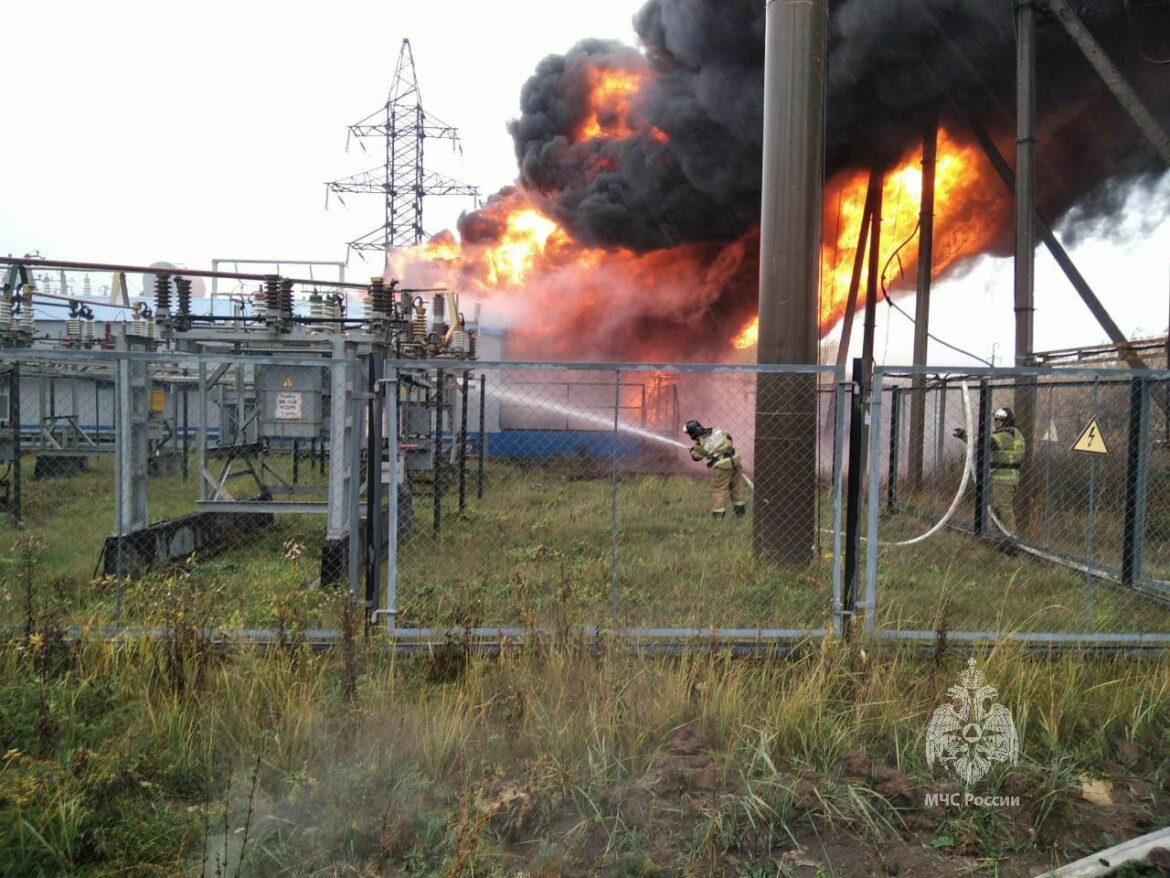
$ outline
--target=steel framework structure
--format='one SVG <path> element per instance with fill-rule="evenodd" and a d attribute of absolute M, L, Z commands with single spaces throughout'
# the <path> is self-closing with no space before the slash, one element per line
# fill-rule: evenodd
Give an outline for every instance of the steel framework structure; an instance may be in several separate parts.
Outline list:
<path fill-rule="evenodd" d="M 394 77 L 386 104 L 349 128 L 349 138 L 381 137 L 385 142 L 385 162 L 383 167 L 371 169 L 343 179 L 327 183 L 327 193 L 383 193 L 385 201 L 384 224 L 346 245 L 349 251 L 388 251 L 392 248 L 420 244 L 426 236 L 423 221 L 423 198 L 427 195 L 469 195 L 478 200 L 478 188 L 426 170 L 424 164 L 424 143 L 427 138 L 446 138 L 458 145 L 457 129 L 433 117 L 423 109 L 409 39 L 403 39 Z"/>

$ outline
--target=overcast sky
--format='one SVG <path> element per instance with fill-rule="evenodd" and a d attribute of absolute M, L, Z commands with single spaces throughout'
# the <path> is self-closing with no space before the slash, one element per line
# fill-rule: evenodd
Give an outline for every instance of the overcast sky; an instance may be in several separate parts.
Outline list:
<path fill-rule="evenodd" d="M 462 132 L 462 158 L 447 140 L 427 141 L 427 167 L 477 186 L 485 196 L 516 180 L 516 164 L 506 122 L 519 115 L 520 88 L 542 58 L 590 35 L 633 42 L 632 18 L 640 0 L 599 0 L 578 4 L 550 4 L 547 0 L 334 2 L 325 5 L 223 0 L 186 4 L 109 0 L 103 3 L 65 2 L 7 4 L 0 22 L 7 74 L 0 79 L 0 97 L 6 115 L 0 170 L 0 250 L 18 255 L 33 250 L 61 259 L 149 264 L 161 260 L 207 268 L 214 257 L 345 259 L 346 243 L 382 225 L 382 202 L 377 195 L 347 197 L 343 208 L 332 195 L 325 211 L 325 183 L 382 165 L 381 141 L 370 139 L 366 154 L 354 143 L 346 153 L 347 127 L 385 105 L 403 39 L 410 39 L 425 110 Z M 424 202 L 428 232 L 448 227 L 472 203 L 469 198 L 433 197 Z M 360 277 L 370 272 L 355 256 L 350 269 Z"/>
<path fill-rule="evenodd" d="M 242 0 L 184 5 L 115 0 L 104 2 L 10 2 L 0 21 L 7 73 L 0 81 L 5 120 L 0 173 L 0 253 L 37 252 L 58 259 L 143 264 L 161 261 L 207 269 L 214 258 L 345 260 L 345 243 L 381 226 L 382 206 L 379 196 L 330 197 L 327 212 L 325 183 L 381 165 L 378 140 L 346 151 L 346 128 L 385 104 L 403 38 L 411 41 L 424 108 L 462 133 L 462 156 L 446 141 L 427 142 L 427 168 L 477 186 L 485 197 L 516 180 L 516 164 L 506 122 L 518 115 L 520 88 L 542 58 L 589 36 L 635 42 L 631 21 L 642 0 L 599 0 L 571 4 L 532 0 L 361 3 L 341 0 L 322 6 Z M 1166 329 L 1170 276 L 1170 188 L 1165 181 L 1156 194 L 1135 199 L 1127 224 L 1073 251 L 1080 267 L 1124 331 L 1156 335 Z M 932 312 L 932 331 L 985 358 L 1010 356 L 1013 336 L 1010 262 L 988 261 L 962 280 L 940 285 Z M 1037 283 L 1036 349 L 1099 343 L 1106 337 L 1049 261 L 1042 257 Z M 876 352 L 896 359 L 909 349 L 910 323 L 896 314 L 880 326 Z M 424 203 L 427 231 L 451 227 L 459 212 L 473 207 L 469 198 L 430 198 Z M 381 267 L 367 254 L 367 264 L 352 256 L 346 276 L 361 280 Z M 931 361 L 957 364 L 969 361 L 933 345 Z M 972 304 L 983 328 L 972 331 Z"/>

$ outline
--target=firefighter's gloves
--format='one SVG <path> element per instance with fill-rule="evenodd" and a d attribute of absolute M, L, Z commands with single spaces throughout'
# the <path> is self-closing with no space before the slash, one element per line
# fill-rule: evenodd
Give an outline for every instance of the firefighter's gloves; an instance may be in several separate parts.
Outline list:
<path fill-rule="evenodd" d="M 706 463 L 707 468 L 711 468 L 715 465 L 715 460 L 713 459 L 708 459 Z"/>
<path fill-rule="evenodd" d="M 956 438 L 961 440 L 966 441 L 967 435 L 965 429 L 961 427 L 957 427 L 952 431 L 952 436 Z"/>

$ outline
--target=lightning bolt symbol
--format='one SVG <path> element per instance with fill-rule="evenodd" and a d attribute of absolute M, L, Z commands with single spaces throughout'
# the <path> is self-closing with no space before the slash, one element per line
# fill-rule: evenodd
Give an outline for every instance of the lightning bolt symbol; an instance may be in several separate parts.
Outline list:
<path fill-rule="evenodd" d="M 1088 440 L 1088 445 L 1092 445 L 1094 441 L 1096 429 L 1092 424 L 1089 429 Z"/>

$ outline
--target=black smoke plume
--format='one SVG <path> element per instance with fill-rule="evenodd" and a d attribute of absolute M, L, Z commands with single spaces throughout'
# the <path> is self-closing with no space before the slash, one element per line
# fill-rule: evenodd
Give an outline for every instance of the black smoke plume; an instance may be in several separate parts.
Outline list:
<path fill-rule="evenodd" d="M 696 241 L 724 242 L 740 238 L 758 223 L 763 120 L 764 4 L 761 0 L 649 0 L 633 19 L 641 49 L 597 40 L 584 40 L 564 54 L 547 57 L 522 89 L 520 117 L 509 124 L 519 165 L 519 183 L 582 244 L 646 251 Z M 1012 0 L 831 0 L 826 111 L 826 174 L 896 161 L 918 145 L 924 123 L 936 114 L 954 138 L 970 140 L 970 122 L 988 130 L 1014 164 L 1016 39 Z M 1150 145 L 1096 75 L 1062 27 L 1040 4 L 1038 33 L 1037 204 L 1048 220 L 1056 221 L 1077 204 L 1108 211 L 1121 184 L 1164 170 Z M 1170 123 L 1170 65 L 1156 63 L 1170 58 L 1170 5 L 1132 0 L 1084 0 L 1073 7 L 1164 127 Z M 650 73 L 635 98 L 636 134 L 621 138 L 576 139 L 574 133 L 587 109 L 589 71 L 608 68 Z M 649 136 L 657 128 L 666 138 Z"/>

